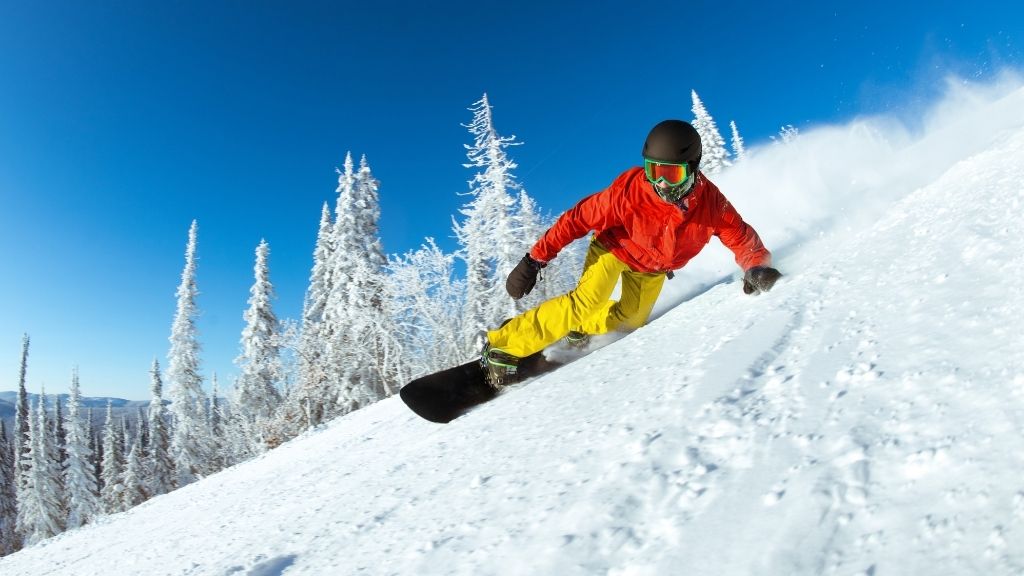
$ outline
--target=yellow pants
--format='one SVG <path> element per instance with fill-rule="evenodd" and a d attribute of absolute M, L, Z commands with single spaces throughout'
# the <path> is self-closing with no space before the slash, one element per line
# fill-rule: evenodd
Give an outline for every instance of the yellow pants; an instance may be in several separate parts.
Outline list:
<path fill-rule="evenodd" d="M 619 330 L 630 331 L 642 327 L 650 314 L 664 283 L 666 273 L 641 273 L 633 271 L 595 240 L 591 242 L 585 261 L 583 273 L 575 289 L 561 296 L 555 297 L 516 317 L 499 329 L 488 332 L 487 336 L 492 347 L 518 357 L 530 356 L 562 338 L 571 330 L 593 335 Z M 621 296 L 618 302 L 610 299 L 620 276 L 622 280 Z"/>

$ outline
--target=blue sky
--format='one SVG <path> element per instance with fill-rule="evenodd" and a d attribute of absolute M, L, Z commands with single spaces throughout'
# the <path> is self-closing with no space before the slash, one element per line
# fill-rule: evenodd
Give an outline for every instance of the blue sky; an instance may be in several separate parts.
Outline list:
<path fill-rule="evenodd" d="M 189 223 L 199 220 L 199 281 L 204 370 L 230 386 L 257 244 L 267 239 L 279 317 L 299 316 L 322 202 L 334 200 L 335 172 L 347 151 L 366 155 L 381 185 L 383 243 L 390 254 L 415 249 L 427 235 L 452 249 L 450 218 L 463 202 L 471 172 L 463 167 L 470 105 L 488 92 L 499 132 L 525 143 L 511 150 L 521 182 L 547 212 L 559 213 L 636 162 L 647 129 L 662 118 L 690 118 L 690 89 L 696 89 L 722 129 L 735 119 L 749 145 L 765 141 L 786 123 L 804 128 L 878 113 L 908 118 L 938 94 L 945 76 L 984 79 L 1024 63 L 1024 10 L 1016 3 L 823 3 L 665 2 L 455 2 L 437 3 L 241 2 L 0 2 L 0 390 L 15 388 L 22 333 L 32 335 L 29 388 L 65 392 L 74 366 L 80 366 L 84 394 L 147 398 L 149 365 L 154 357 L 164 362 Z"/>

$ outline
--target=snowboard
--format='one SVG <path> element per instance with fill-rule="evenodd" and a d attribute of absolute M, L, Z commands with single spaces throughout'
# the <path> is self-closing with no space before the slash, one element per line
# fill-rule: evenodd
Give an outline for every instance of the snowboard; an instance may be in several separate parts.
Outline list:
<path fill-rule="evenodd" d="M 429 421 L 439 423 L 447 423 L 462 415 L 472 408 L 496 397 L 500 392 L 492 387 L 486 382 L 484 369 L 478 359 L 470 362 L 417 378 L 402 387 L 399 394 L 404 403 L 416 414 Z M 562 364 L 547 360 L 543 354 L 539 352 L 520 360 L 518 367 L 521 381 L 553 370 Z"/>

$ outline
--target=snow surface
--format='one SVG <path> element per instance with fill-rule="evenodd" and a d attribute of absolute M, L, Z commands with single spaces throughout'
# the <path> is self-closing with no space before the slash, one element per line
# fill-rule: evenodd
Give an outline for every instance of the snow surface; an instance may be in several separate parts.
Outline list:
<path fill-rule="evenodd" d="M 717 245 L 669 284 L 653 323 L 554 373 L 527 383 L 446 426 L 424 422 L 393 398 L 347 416 L 257 459 L 135 508 L 0 560 L 0 574 L 253 574 L 521 574 L 702 575 L 779 574 L 1024 574 L 1024 339 L 1018 323 L 1024 308 L 1024 90 L 1015 78 L 991 87 L 951 85 L 949 96 L 912 131 L 879 119 L 803 132 L 792 145 L 751 149 L 749 161 L 717 179 L 725 192 L 763 235 L 785 277 L 770 295 L 743 296 L 727 251 Z"/>

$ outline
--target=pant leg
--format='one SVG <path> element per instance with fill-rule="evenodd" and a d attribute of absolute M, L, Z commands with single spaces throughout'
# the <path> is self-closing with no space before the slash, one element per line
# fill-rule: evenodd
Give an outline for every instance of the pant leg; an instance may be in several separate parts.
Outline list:
<path fill-rule="evenodd" d="M 586 257 L 583 273 L 576 288 L 568 293 L 551 299 L 528 311 L 521 314 L 499 329 L 487 333 L 491 346 L 518 357 L 524 357 L 539 351 L 563 337 L 571 330 L 576 329 L 588 319 L 596 315 L 606 317 L 614 303 L 609 300 L 621 275 L 631 270 L 596 241 L 592 241 Z"/>
<path fill-rule="evenodd" d="M 664 273 L 643 273 L 628 271 L 622 275 L 622 286 L 620 300 L 610 308 L 606 322 L 606 331 L 620 330 L 627 331 L 636 330 L 645 324 L 660 294 L 666 277 Z"/>

